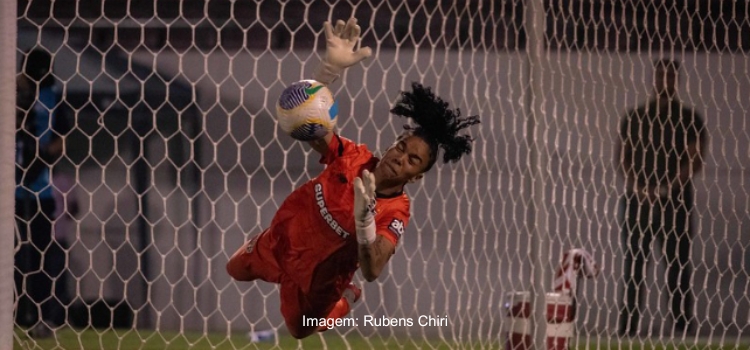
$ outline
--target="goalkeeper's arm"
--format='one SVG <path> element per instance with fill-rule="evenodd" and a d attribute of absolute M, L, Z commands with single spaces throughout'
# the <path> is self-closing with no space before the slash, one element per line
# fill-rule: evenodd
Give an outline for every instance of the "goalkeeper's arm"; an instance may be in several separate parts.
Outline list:
<path fill-rule="evenodd" d="M 369 282 L 376 280 L 395 251 L 393 243 L 381 235 L 377 235 L 374 241 L 368 244 L 358 244 L 358 252 L 360 267 L 363 277 Z"/>
<path fill-rule="evenodd" d="M 354 215 L 356 232 L 358 244 L 358 252 L 360 267 L 363 277 L 369 282 L 374 281 L 379 275 L 393 253 L 395 249 L 394 245 L 387 239 L 382 236 L 376 234 L 375 215 L 375 208 L 376 204 L 375 195 L 375 176 L 367 170 L 364 170 L 361 177 L 354 178 Z"/>
<path fill-rule="evenodd" d="M 371 49 L 368 47 L 356 48 L 359 44 L 361 30 L 355 18 L 351 18 L 346 22 L 338 20 L 334 28 L 327 20 L 324 24 L 324 28 L 326 40 L 326 52 L 324 57 L 314 74 L 313 78 L 318 81 L 326 85 L 330 85 L 337 80 L 344 70 L 360 62 L 371 55 Z M 330 130 L 323 138 L 310 142 L 311 147 L 324 156 L 328 150 L 328 146 L 334 133 Z"/>

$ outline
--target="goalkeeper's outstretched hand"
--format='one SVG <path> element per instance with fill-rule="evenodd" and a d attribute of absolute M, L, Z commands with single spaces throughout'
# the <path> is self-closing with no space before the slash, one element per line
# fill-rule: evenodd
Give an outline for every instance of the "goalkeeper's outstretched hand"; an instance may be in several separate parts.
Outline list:
<path fill-rule="evenodd" d="M 339 20 L 336 23 L 334 28 L 328 20 L 324 24 L 324 29 L 326 40 L 326 52 L 320 67 L 314 76 L 315 80 L 327 85 L 332 84 L 346 68 L 350 67 L 368 57 L 372 55 L 372 50 L 368 47 L 356 48 L 359 44 L 361 29 L 355 18 L 351 18 L 346 22 Z"/>
<path fill-rule="evenodd" d="M 374 175 L 367 170 L 362 171 L 362 178 L 358 177 L 354 179 L 354 216 L 358 243 L 365 245 L 369 244 L 375 241 L 376 235 L 376 231 L 374 219 L 375 213 L 375 192 L 376 188 Z"/>
<path fill-rule="evenodd" d="M 363 47 L 355 50 L 359 42 L 360 38 L 361 29 L 355 18 L 350 18 L 346 23 L 341 20 L 337 21 L 335 27 L 332 27 L 331 23 L 326 21 L 324 25 L 326 40 L 326 52 L 325 61 L 331 65 L 342 70 L 351 66 L 363 60 L 371 55 L 371 49 L 368 47 Z"/>

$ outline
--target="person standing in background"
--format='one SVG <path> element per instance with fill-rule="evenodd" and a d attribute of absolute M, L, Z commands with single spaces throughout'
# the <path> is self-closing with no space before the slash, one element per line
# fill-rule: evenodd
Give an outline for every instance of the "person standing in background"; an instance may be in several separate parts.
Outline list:
<path fill-rule="evenodd" d="M 70 270 L 70 261 L 68 254 L 71 244 L 76 238 L 76 224 L 75 219 L 79 212 L 79 202 L 76 193 L 76 179 L 67 172 L 55 167 L 52 177 L 53 195 L 55 202 L 55 211 L 53 229 L 53 237 L 56 244 L 51 249 L 58 250 L 50 256 L 51 261 L 49 271 L 55 278 L 53 289 L 55 300 L 52 306 L 54 308 L 52 321 L 56 325 L 60 325 L 66 322 L 66 313 L 65 306 L 71 303 L 71 295 L 69 291 L 71 275 Z"/>
<path fill-rule="evenodd" d="M 666 265 L 669 309 L 673 318 L 675 335 L 694 332 L 694 322 L 692 313 L 693 295 L 691 289 L 692 266 L 690 260 L 694 232 L 691 217 L 694 202 L 692 184 L 693 177 L 700 172 L 703 166 L 708 138 L 702 117 L 677 98 L 680 64 L 677 60 L 661 59 L 654 62 L 654 92 L 650 101 L 644 105 L 629 111 L 621 121 L 618 147 L 615 154 L 619 173 L 625 177 L 626 190 L 620 201 L 620 215 L 624 252 L 624 291 L 621 301 L 619 332 L 621 336 L 634 336 L 638 334 L 643 291 L 646 287 L 644 277 L 647 262 L 651 255 L 651 245 L 654 238 L 662 245 Z"/>
<path fill-rule="evenodd" d="M 22 73 L 17 80 L 18 85 L 16 123 L 16 188 L 15 192 L 17 233 L 16 238 L 15 269 L 14 275 L 17 300 L 16 321 L 19 326 L 29 327 L 29 335 L 38 338 L 51 337 L 54 328 L 64 323 L 64 310 L 54 293 L 55 285 L 65 266 L 64 249 L 54 240 L 53 223 L 56 214 L 51 181 L 52 167 L 63 154 L 63 141 L 62 137 L 68 130 L 67 121 L 60 111 L 61 94 L 52 72 L 52 54 L 40 49 L 35 49 L 26 53 L 22 63 Z"/>

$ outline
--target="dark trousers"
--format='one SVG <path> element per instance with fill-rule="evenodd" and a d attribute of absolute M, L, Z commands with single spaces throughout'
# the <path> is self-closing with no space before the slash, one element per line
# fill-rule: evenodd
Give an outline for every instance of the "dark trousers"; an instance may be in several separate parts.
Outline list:
<path fill-rule="evenodd" d="M 634 335 L 638 332 L 641 313 L 643 291 L 648 288 L 644 276 L 648 261 L 652 255 L 651 248 L 654 238 L 660 243 L 666 265 L 668 295 L 670 311 L 674 321 L 675 330 L 681 331 L 689 327 L 692 320 L 692 311 L 693 297 L 690 285 L 692 274 L 692 267 L 690 261 L 692 238 L 690 214 L 693 204 L 692 191 L 686 190 L 680 193 L 673 193 L 670 199 L 662 199 L 656 203 L 642 203 L 632 194 L 628 194 L 621 199 L 620 206 L 624 254 L 624 279 L 625 285 L 620 312 L 620 335 Z M 664 281 L 658 280 L 651 285 L 661 286 Z"/>
<path fill-rule="evenodd" d="M 20 326 L 32 326 L 42 319 L 49 325 L 62 325 L 65 321 L 65 310 L 64 306 L 67 301 L 65 290 L 66 253 L 63 245 L 53 239 L 53 232 L 52 219 L 55 212 L 55 204 L 53 199 L 35 200 L 17 199 L 16 206 L 16 223 L 17 227 L 14 277 L 17 306 L 16 313 L 16 323 Z"/>

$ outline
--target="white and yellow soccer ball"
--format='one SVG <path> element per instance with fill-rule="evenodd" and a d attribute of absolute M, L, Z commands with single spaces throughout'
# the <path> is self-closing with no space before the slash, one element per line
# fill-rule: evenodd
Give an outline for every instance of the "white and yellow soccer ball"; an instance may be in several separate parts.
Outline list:
<path fill-rule="evenodd" d="M 277 121 L 281 129 L 295 139 L 303 141 L 313 141 L 321 138 L 331 131 L 335 125 L 338 112 L 338 106 L 331 91 L 323 84 L 314 80 L 302 80 L 292 84 L 283 90 L 276 106 Z"/>

